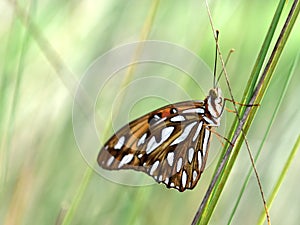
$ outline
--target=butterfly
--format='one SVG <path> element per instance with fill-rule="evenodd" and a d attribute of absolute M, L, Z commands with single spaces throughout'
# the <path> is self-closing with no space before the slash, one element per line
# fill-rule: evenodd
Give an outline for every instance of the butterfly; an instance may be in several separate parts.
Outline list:
<path fill-rule="evenodd" d="M 212 127 L 218 127 L 224 107 L 224 101 L 220 87 L 215 87 L 209 90 L 208 96 L 202 101 L 186 101 L 168 105 L 153 111 L 131 122 L 123 127 L 112 136 L 104 145 L 100 151 L 97 159 L 98 163 L 102 168 L 110 170 L 131 169 L 146 173 L 152 177 L 159 183 L 164 183 L 167 188 L 174 188 L 179 191 L 182 192 L 188 189 L 192 189 L 196 186 L 205 167 L 209 148 Z"/>

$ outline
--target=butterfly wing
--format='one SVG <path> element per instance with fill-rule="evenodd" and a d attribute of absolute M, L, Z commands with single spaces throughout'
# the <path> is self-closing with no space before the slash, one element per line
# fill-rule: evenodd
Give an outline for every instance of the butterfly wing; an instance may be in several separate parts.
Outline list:
<path fill-rule="evenodd" d="M 208 126 L 212 125 L 212 118 L 206 113 L 205 102 L 201 101 L 188 101 L 166 106 L 158 109 L 135 120 L 123 127 L 109 139 L 101 150 L 98 156 L 98 163 L 102 168 L 111 170 L 126 169 L 132 169 L 144 172 L 151 176 L 159 183 L 163 182 L 168 188 L 175 188 L 180 191 L 188 189 L 193 189 L 197 183 L 205 166 L 211 133 Z"/>

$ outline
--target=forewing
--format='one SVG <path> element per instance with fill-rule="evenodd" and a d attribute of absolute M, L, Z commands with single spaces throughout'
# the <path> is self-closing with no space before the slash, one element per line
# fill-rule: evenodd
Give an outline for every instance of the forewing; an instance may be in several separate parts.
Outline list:
<path fill-rule="evenodd" d="M 204 168 L 206 159 L 210 136 L 210 132 L 204 119 L 205 113 L 204 102 L 188 101 L 166 106 L 143 116 L 133 121 L 119 130 L 118 132 L 109 139 L 101 150 L 98 156 L 98 162 L 101 167 L 112 170 L 125 169 L 132 169 L 145 172 L 151 176 L 158 182 L 162 182 L 169 188 L 175 188 L 181 191 L 194 188 L 197 183 Z"/>

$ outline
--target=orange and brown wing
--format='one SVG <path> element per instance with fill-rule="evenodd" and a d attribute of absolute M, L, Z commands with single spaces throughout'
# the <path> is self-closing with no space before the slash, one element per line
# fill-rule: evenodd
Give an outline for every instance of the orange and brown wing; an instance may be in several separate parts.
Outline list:
<path fill-rule="evenodd" d="M 169 188 L 175 188 L 180 191 L 194 188 L 198 181 L 205 166 L 209 144 L 210 136 L 210 131 L 207 127 L 209 124 L 206 119 L 205 108 L 204 102 L 190 101 L 189 101 L 166 106 L 156 110 L 137 119 L 122 128 L 108 140 L 101 150 L 98 156 L 98 163 L 102 168 L 111 170 L 126 169 L 131 169 L 144 172 L 151 176 L 158 182 L 163 183 Z"/>

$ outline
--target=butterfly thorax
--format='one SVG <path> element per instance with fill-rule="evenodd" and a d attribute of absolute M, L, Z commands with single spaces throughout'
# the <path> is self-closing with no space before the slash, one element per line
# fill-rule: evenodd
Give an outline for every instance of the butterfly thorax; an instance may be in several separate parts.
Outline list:
<path fill-rule="evenodd" d="M 208 112 L 216 123 L 217 127 L 220 123 L 220 118 L 222 114 L 223 110 L 223 100 L 222 93 L 220 88 L 217 87 L 215 88 L 210 89 L 208 97 L 206 99 L 207 103 L 206 107 Z"/>

